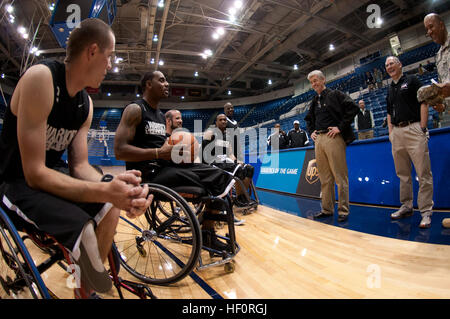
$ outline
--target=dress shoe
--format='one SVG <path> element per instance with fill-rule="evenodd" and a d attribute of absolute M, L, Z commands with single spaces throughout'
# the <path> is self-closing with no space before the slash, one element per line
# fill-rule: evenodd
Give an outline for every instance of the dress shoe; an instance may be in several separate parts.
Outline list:
<path fill-rule="evenodd" d="M 346 215 L 338 215 L 338 222 L 345 222 L 348 218 L 348 214 Z"/>
<path fill-rule="evenodd" d="M 313 216 L 314 219 L 319 219 L 329 217 L 331 217 L 333 214 L 322 212 L 324 211 L 322 211 L 318 213 Z"/>
<path fill-rule="evenodd" d="M 395 212 L 391 214 L 391 219 L 398 219 L 403 218 L 409 216 L 410 216 L 413 214 L 413 210 L 414 209 L 403 206 L 401 208 Z"/>
<path fill-rule="evenodd" d="M 431 212 L 427 212 L 422 214 L 422 218 L 420 223 L 419 226 L 421 228 L 429 228 L 431 224 Z"/>

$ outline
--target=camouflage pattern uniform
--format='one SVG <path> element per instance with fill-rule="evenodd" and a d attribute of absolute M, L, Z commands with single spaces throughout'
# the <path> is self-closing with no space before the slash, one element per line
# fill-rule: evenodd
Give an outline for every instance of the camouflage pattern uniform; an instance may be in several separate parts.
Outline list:
<path fill-rule="evenodd" d="M 450 82 L 450 38 L 448 35 L 445 43 L 441 47 L 436 56 L 436 62 L 437 70 L 439 78 L 439 83 L 441 83 Z M 447 108 L 450 106 L 450 97 L 449 97 L 445 99 L 445 104 Z"/>

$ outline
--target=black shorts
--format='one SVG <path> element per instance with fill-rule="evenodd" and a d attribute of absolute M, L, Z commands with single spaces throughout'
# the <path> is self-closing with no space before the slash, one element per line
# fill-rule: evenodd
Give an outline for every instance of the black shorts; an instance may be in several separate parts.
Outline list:
<path fill-rule="evenodd" d="M 25 222 L 33 225 L 42 231 L 53 236 L 61 244 L 68 249 L 73 252 L 78 249 L 79 238 L 84 226 L 90 221 L 94 221 L 94 228 L 112 207 L 112 204 L 96 203 L 77 203 L 66 200 L 45 192 L 36 190 L 29 187 L 23 179 L 19 179 L 12 182 L 5 182 L 0 185 L 1 206 L 13 221 L 21 223 Z"/>
<path fill-rule="evenodd" d="M 189 164 L 169 164 L 166 166 L 158 168 L 157 172 L 152 176 L 145 174 L 142 176 L 149 176 L 147 180 L 144 178 L 144 182 L 149 182 L 163 185 L 168 187 L 187 186 L 195 186 L 203 188 L 208 192 L 214 196 L 218 196 L 229 191 L 228 188 L 232 186 L 233 176 L 229 173 L 219 168 L 204 164 L 198 163 L 193 163 Z"/>

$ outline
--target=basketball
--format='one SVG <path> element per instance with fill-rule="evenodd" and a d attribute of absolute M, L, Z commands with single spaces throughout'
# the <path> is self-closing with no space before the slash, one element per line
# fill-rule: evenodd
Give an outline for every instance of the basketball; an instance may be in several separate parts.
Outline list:
<path fill-rule="evenodd" d="M 199 144 L 194 135 L 189 132 L 182 130 L 175 130 L 168 140 L 168 144 L 173 145 L 181 144 L 186 145 L 191 147 L 189 149 L 191 154 L 190 161 L 186 161 L 186 159 L 182 158 L 182 149 L 181 147 L 180 152 L 172 154 L 172 159 L 174 162 L 185 163 L 193 163 L 198 154 L 199 150 Z"/>

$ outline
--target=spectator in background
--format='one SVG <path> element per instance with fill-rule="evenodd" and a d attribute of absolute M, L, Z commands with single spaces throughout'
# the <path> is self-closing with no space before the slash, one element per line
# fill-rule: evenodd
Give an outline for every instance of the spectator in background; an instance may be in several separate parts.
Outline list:
<path fill-rule="evenodd" d="M 289 144 L 289 141 L 286 133 L 281 129 L 280 124 L 276 123 L 274 126 L 274 133 L 268 137 L 267 141 L 268 145 L 269 146 L 270 146 L 272 150 L 280 150 L 288 148 Z"/>
<path fill-rule="evenodd" d="M 383 87 L 383 74 L 378 68 L 374 68 L 374 76 L 376 84 L 376 85 L 378 89 Z"/>
<path fill-rule="evenodd" d="M 428 60 L 427 59 L 427 63 L 424 67 L 426 72 L 432 72 L 434 71 L 436 66 L 435 63 L 431 62 Z"/>
<path fill-rule="evenodd" d="M 358 139 L 363 140 L 373 138 L 373 132 L 374 122 L 373 113 L 369 110 L 365 109 L 365 104 L 364 100 L 359 100 L 359 107 L 360 109 L 354 120 L 354 126 L 356 131 L 358 131 Z"/>
<path fill-rule="evenodd" d="M 411 162 L 413 163 L 419 182 L 419 188 L 417 201 L 422 217 L 419 227 L 426 228 L 430 227 L 433 204 L 433 180 L 428 145 L 429 136 L 427 131 L 428 109 L 427 104 L 420 104 L 417 99 L 417 91 L 423 85 L 415 75 L 405 75 L 402 71 L 402 65 L 397 57 L 391 56 L 386 59 L 386 69 L 392 80 L 388 89 L 387 100 L 387 119 L 389 131 L 389 139 L 392 145 L 392 152 L 396 173 L 400 181 L 400 199 L 401 205 L 400 209 L 390 215 L 392 219 L 399 219 L 413 214 L 413 185 L 411 171 Z"/>
<path fill-rule="evenodd" d="M 369 90 L 370 91 L 374 90 L 375 86 L 375 82 L 373 76 L 370 71 L 366 71 L 366 84 Z"/>
<path fill-rule="evenodd" d="M 309 144 L 309 140 L 308 135 L 306 131 L 300 128 L 300 123 L 297 119 L 293 122 L 294 128 L 289 131 L 288 134 L 288 140 L 289 146 L 290 148 L 303 147 Z"/>
<path fill-rule="evenodd" d="M 424 74 L 424 70 L 422 64 L 419 64 L 418 68 L 418 72 L 419 76 L 423 75 Z"/>

